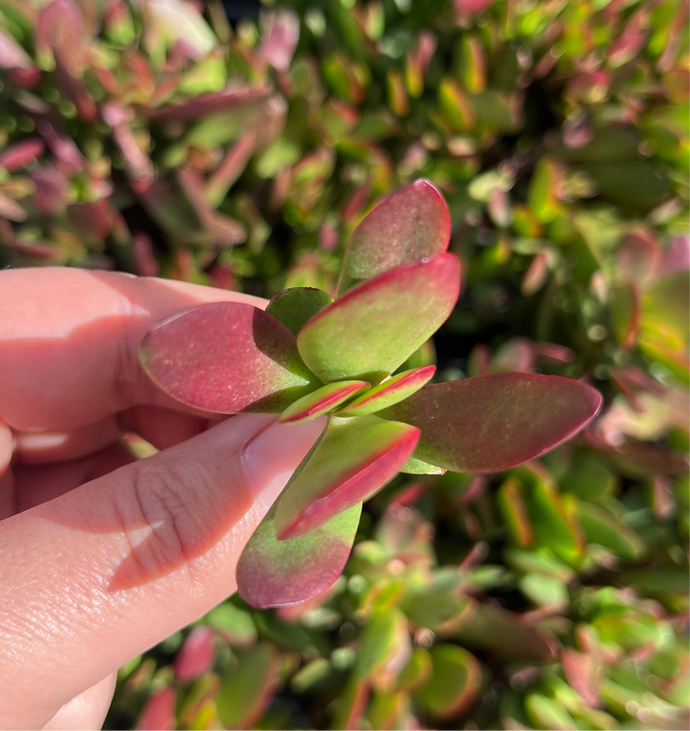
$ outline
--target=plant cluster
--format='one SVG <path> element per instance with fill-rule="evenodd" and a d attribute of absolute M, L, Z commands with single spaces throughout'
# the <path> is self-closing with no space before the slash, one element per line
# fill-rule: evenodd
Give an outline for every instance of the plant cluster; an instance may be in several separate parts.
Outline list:
<path fill-rule="evenodd" d="M 587 384 L 554 376 L 507 372 L 428 386 L 436 367 L 405 368 L 405 364 L 451 314 L 460 292 L 460 261 L 447 251 L 451 218 L 442 196 L 429 181 L 420 180 L 385 199 L 358 224 L 344 256 L 337 301 L 316 288 L 289 288 L 272 299 L 265 310 L 241 303 L 211 303 L 179 312 L 153 328 L 141 342 L 140 358 L 145 370 L 166 393 L 190 407 L 224 413 L 252 412 L 281 413 L 279 422 L 298 423 L 329 414 L 328 424 L 246 546 L 238 567 L 238 591 L 252 605 L 263 608 L 294 604 L 320 595 L 337 579 L 350 553 L 364 500 L 372 496 L 401 471 L 416 474 L 497 472 L 543 454 L 581 430 L 599 411 L 602 396 Z"/>

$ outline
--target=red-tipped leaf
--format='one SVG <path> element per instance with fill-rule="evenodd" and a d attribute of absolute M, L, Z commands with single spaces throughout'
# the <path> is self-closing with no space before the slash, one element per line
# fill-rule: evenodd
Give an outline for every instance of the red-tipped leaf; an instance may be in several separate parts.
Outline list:
<path fill-rule="evenodd" d="M 238 86 L 227 88 L 217 92 L 210 92 L 177 104 L 171 104 L 149 112 L 148 119 L 153 122 L 188 121 L 207 117 L 207 116 L 257 102 L 266 98 L 271 92 L 271 86 Z"/>
<path fill-rule="evenodd" d="M 285 423 L 296 423 L 313 419 L 330 412 L 362 390 L 369 388 L 369 384 L 365 381 L 343 381 L 325 385 L 292 403 L 280 416 L 279 421 Z"/>
<path fill-rule="evenodd" d="M 157 325 L 147 334 L 140 346 L 140 360 L 145 370 L 161 389 L 174 398 L 197 409 L 222 413 L 249 411 L 279 413 L 295 400 L 315 389 L 314 379 L 299 357 L 294 336 L 271 315 L 250 305 L 239 303 L 221 302 L 202 305 L 176 314 Z"/>
<path fill-rule="evenodd" d="M 410 264 L 446 251 L 449 242 L 451 226 L 449 211 L 443 195 L 431 182 L 425 179 L 420 179 L 387 197 L 372 210 L 356 227 L 349 242 L 342 265 L 339 294 L 344 293 L 359 283 L 402 265 Z"/>
<path fill-rule="evenodd" d="M 397 368 L 435 332 L 451 313 L 460 292 L 460 263 L 453 254 L 443 253 L 429 260 L 388 271 L 354 289 L 322 310 L 305 324 L 298 336 L 298 349 L 307 366 L 325 382 L 356 378 L 376 383 Z"/>
<path fill-rule="evenodd" d="M 240 558 L 237 569 L 237 582 L 240 596 L 251 605 L 259 609 L 291 605 L 306 601 L 320 594 L 332 585 L 340 575 L 349 557 L 359 523 L 362 504 L 358 504 L 334 517 L 326 524 L 304 536 L 287 540 L 277 540 L 274 523 L 276 505 L 272 507 L 249 541 Z"/>
<path fill-rule="evenodd" d="M 372 388 L 349 403 L 338 412 L 340 416 L 355 416 L 371 414 L 395 404 L 407 398 L 427 384 L 434 374 L 436 369 L 435 365 L 429 365 L 399 373 Z"/>
<path fill-rule="evenodd" d="M 313 449 L 292 477 L 278 501 L 275 518 L 275 530 L 279 539 L 301 536 L 329 521 L 333 516 L 367 499 L 395 476 L 411 455 L 419 439 L 419 430 L 410 425 L 382 420 L 375 416 L 352 418 L 332 417 L 326 429 Z"/>
<path fill-rule="evenodd" d="M 458 472 L 479 473 L 500 471 L 541 455 L 575 435 L 595 416 L 601 407 L 602 397 L 594 388 L 580 381 L 561 377 L 520 373 L 505 373 L 426 386 L 408 399 L 380 413 L 381 417 L 416 425 L 423 432 L 414 456 L 424 461 Z"/>

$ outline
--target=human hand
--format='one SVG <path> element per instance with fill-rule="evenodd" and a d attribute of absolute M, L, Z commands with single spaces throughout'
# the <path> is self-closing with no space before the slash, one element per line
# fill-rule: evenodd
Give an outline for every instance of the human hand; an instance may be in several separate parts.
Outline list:
<path fill-rule="evenodd" d="M 242 548 L 324 426 L 320 421 L 287 426 L 266 415 L 237 415 L 223 421 L 187 411 L 154 387 L 139 366 L 136 347 L 150 326 L 180 309 L 207 301 L 232 300 L 264 306 L 258 298 L 169 281 L 70 269 L 0 271 L 0 644 L 0 728 L 100 729 L 111 700 L 118 667 L 211 609 L 236 589 L 235 570 Z M 162 452 L 135 462 L 120 440 L 123 431 L 135 431 Z"/>

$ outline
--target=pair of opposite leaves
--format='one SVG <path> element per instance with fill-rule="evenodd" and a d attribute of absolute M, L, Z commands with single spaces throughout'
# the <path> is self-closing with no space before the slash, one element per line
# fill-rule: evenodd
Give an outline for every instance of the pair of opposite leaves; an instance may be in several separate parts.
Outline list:
<path fill-rule="evenodd" d="M 280 421 L 294 423 L 329 413 L 329 423 L 245 548 L 238 567 L 238 588 L 245 600 L 257 607 L 281 606 L 311 599 L 333 583 L 346 563 L 358 524 L 362 503 L 401 471 L 422 473 L 499 471 L 536 457 L 571 437 L 591 420 L 602 404 L 598 392 L 582 382 L 559 377 L 519 373 L 499 374 L 427 386 L 435 370 L 432 365 L 391 375 L 447 320 L 460 294 L 460 262 L 448 250 L 451 219 L 443 196 L 429 181 L 419 180 L 385 199 L 362 220 L 354 231 L 344 257 L 337 301 L 318 289 L 294 288 L 277 295 L 264 311 L 242 303 L 211 303 L 182 311 L 154 327 L 143 340 L 139 355 L 146 372 L 166 393 L 194 408 L 221 413 L 255 412 L 280 413 Z"/>

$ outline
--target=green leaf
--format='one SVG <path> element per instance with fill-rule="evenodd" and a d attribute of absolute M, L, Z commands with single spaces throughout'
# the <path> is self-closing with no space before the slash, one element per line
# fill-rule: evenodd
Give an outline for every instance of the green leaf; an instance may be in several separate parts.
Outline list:
<path fill-rule="evenodd" d="M 354 676 L 358 679 L 370 679 L 390 660 L 392 655 L 398 653 L 402 642 L 409 642 L 408 622 L 406 617 L 400 610 L 387 608 L 375 613 L 366 626 L 359 640 L 357 660 L 354 669 Z"/>
<path fill-rule="evenodd" d="M 458 639 L 464 644 L 488 649 L 503 657 L 512 657 L 528 659 L 540 662 L 552 660 L 555 655 L 555 640 L 547 633 L 533 625 L 529 624 L 518 614 L 490 604 L 480 604 L 470 598 L 462 622 L 453 632 L 453 637 Z"/>
<path fill-rule="evenodd" d="M 332 297 L 322 290 L 309 287 L 295 287 L 285 290 L 273 297 L 265 309 L 291 331 L 296 337 L 307 321 L 325 307 L 334 301 Z"/>
<path fill-rule="evenodd" d="M 609 511 L 604 508 L 585 502 L 578 502 L 577 509 L 579 520 L 586 537 L 589 542 L 598 544 L 608 549 L 617 556 L 628 561 L 633 561 L 638 559 L 646 553 L 646 545 L 640 536 L 631 528 Z"/>
<path fill-rule="evenodd" d="M 552 607 L 554 608 L 567 606 L 569 599 L 569 593 L 567 588 L 560 580 L 547 576 L 535 574 L 529 574 L 520 578 L 518 585 L 523 594 L 535 604 L 544 607 Z"/>
<path fill-rule="evenodd" d="M 440 191 L 428 180 L 421 179 L 392 194 L 377 205 L 356 227 L 348 244 L 341 269 L 339 296 L 361 282 L 402 265 L 415 263 L 429 257 L 446 251 L 450 236 L 450 218 L 448 208 Z"/>
<path fill-rule="evenodd" d="M 560 731 L 571 731 L 579 726 L 561 704 L 538 693 L 530 693 L 525 700 L 525 708 L 533 723 L 539 728 Z"/>
<path fill-rule="evenodd" d="M 371 387 L 367 381 L 341 381 L 325 385 L 292 403 L 279 417 L 279 421 L 283 423 L 297 423 L 313 419 L 332 411 L 358 393 Z"/>
<path fill-rule="evenodd" d="M 477 473 L 499 471 L 541 455 L 575 435 L 596 415 L 602 402 L 601 395 L 590 386 L 582 382 L 560 377 L 521 373 L 505 373 L 439 384 L 428 385 L 404 401 L 379 413 L 381 417 L 413 424 L 422 430 L 422 436 L 413 457 L 454 471 Z"/>
<path fill-rule="evenodd" d="M 445 474 L 447 470 L 441 467 L 427 463 L 419 459 L 412 457 L 410 457 L 399 471 L 408 474 L 439 475 Z"/>
<path fill-rule="evenodd" d="M 301 535 L 323 524 L 336 514 L 368 498 L 394 477 L 413 451 L 419 438 L 419 430 L 408 425 L 381 420 L 375 416 L 349 418 L 331 417 L 327 428 L 288 483 L 277 503 L 275 519 L 275 529 L 280 539 Z"/>
<path fill-rule="evenodd" d="M 319 595 L 334 583 L 342 571 L 349 556 L 359 522 L 362 504 L 358 504 L 332 518 L 328 523 L 301 537 L 279 541 L 276 536 L 274 521 L 276 506 L 274 505 L 251 537 L 240 558 L 237 569 L 238 590 L 243 599 L 253 606 L 261 609 L 300 603 Z"/>
<path fill-rule="evenodd" d="M 432 716 L 440 718 L 456 716 L 467 711 L 474 701 L 480 689 L 481 683 L 481 668 L 476 658 L 463 648 L 454 645 L 442 644 L 432 648 L 430 652 L 433 666 L 431 679 L 415 695 L 425 708 Z"/>
<path fill-rule="evenodd" d="M 690 285 L 687 271 L 681 271 L 666 276 L 656 282 L 652 288 L 645 293 L 642 305 L 642 326 L 651 329 L 657 328 L 668 337 L 673 336 L 677 339 L 681 348 L 688 342 L 688 332 L 690 328 Z"/>
<path fill-rule="evenodd" d="M 261 642 L 241 657 L 238 663 L 223 674 L 221 691 L 216 698 L 218 718 L 226 728 L 233 729 L 250 728 L 262 715 L 279 681 L 280 653 L 273 645 Z"/>
<path fill-rule="evenodd" d="M 221 604 L 208 613 L 204 619 L 207 625 L 219 632 L 231 646 L 250 646 L 256 641 L 257 631 L 250 614 L 228 601 Z"/>
<path fill-rule="evenodd" d="M 440 327 L 452 310 L 460 292 L 460 269 L 458 260 L 451 254 L 445 253 L 420 263 L 398 267 L 360 285 L 321 311 L 304 326 L 298 337 L 298 349 L 306 364 L 325 382 L 355 378 L 376 383 L 396 369 Z"/>
<path fill-rule="evenodd" d="M 402 670 L 397 679 L 396 690 L 401 691 L 413 692 L 426 683 L 432 675 L 433 665 L 431 656 L 427 650 L 418 646 L 413 650 L 408 662 Z"/>

